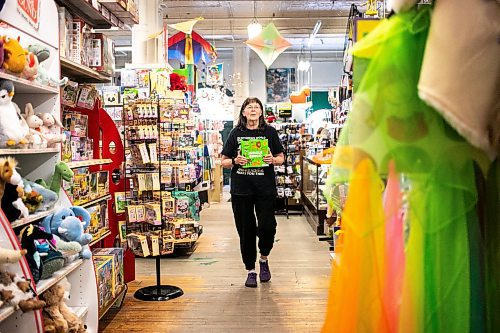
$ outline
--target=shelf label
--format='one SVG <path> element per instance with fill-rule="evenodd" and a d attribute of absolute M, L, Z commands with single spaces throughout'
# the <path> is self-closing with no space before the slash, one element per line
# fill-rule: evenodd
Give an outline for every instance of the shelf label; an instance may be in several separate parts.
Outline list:
<path fill-rule="evenodd" d="M 40 8 L 40 0 L 17 0 L 18 10 L 21 14 L 29 23 L 31 25 L 38 31 L 40 20 L 39 21 Z"/>

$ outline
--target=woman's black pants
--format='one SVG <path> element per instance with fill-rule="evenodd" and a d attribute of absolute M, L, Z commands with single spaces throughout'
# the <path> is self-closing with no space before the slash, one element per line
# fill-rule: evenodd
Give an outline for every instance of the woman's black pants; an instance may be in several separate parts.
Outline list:
<path fill-rule="evenodd" d="M 236 226 L 240 240 L 240 248 L 243 261 L 247 270 L 255 269 L 255 265 L 257 257 L 256 241 L 256 237 L 259 237 L 258 245 L 261 255 L 265 256 L 269 255 L 274 243 L 277 223 L 275 217 L 275 195 L 232 195 L 231 199 L 233 212 Z"/>

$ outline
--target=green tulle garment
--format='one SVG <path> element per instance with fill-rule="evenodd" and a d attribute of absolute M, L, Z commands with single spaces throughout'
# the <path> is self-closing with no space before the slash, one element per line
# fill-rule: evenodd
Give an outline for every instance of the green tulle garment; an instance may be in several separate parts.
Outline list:
<path fill-rule="evenodd" d="M 391 302 L 399 305 L 399 318 L 389 326 L 402 333 L 415 332 L 471 332 L 485 319 L 475 310 L 482 302 L 481 297 L 471 297 L 482 290 L 477 273 L 479 266 L 476 248 L 471 254 L 469 243 L 479 243 L 477 232 L 468 233 L 468 225 L 477 221 L 476 211 L 477 196 L 474 172 L 474 162 L 478 163 L 486 173 L 489 161 L 486 156 L 471 146 L 450 127 L 435 110 L 428 106 L 419 98 L 417 86 L 431 17 L 429 5 L 421 8 L 398 14 L 383 22 L 373 31 L 356 44 L 353 50 L 355 91 L 352 109 L 335 151 L 328 184 L 330 189 L 329 201 L 336 209 L 340 209 L 334 190 L 338 183 L 347 183 L 352 172 L 363 159 L 371 160 L 378 174 L 383 178 L 387 177 L 389 161 L 394 161 L 396 170 L 409 184 L 406 193 L 408 206 L 406 227 L 408 236 L 405 240 L 405 263 L 401 294 Z M 370 320 L 371 316 L 358 316 L 364 320 Z M 341 261 L 341 265 L 349 265 L 349 262 Z M 361 205 L 358 209 L 367 209 Z M 342 317 L 335 317 L 342 322 Z"/>

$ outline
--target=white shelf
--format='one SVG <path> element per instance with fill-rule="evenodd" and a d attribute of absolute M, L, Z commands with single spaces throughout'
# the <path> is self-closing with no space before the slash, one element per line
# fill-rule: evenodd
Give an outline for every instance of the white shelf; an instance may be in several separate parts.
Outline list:
<path fill-rule="evenodd" d="M 111 80 L 111 76 L 101 73 L 91 68 L 77 63 L 63 57 L 60 58 L 61 70 L 62 74 L 80 82 L 95 83 L 109 83 Z"/>
<path fill-rule="evenodd" d="M 40 212 L 36 214 L 31 215 L 27 218 L 23 219 L 19 219 L 11 223 L 12 228 L 16 228 L 33 222 L 41 219 L 51 214 L 56 210 L 54 208 L 47 211 Z"/>
<path fill-rule="evenodd" d="M 35 94 L 59 94 L 59 88 L 52 87 L 44 85 L 39 84 L 35 81 L 31 81 L 24 79 L 2 72 L 0 72 L 0 78 L 10 80 L 14 82 L 15 89 L 15 93 L 19 93 L 20 94 L 24 93 Z"/>
<path fill-rule="evenodd" d="M 11 315 L 15 313 L 16 311 L 12 305 L 10 305 L 5 307 L 1 309 L 0 310 L 0 322 L 6 319 Z"/>
<path fill-rule="evenodd" d="M 78 206 L 83 207 L 87 207 L 104 200 L 108 200 L 111 199 L 111 195 L 109 194 L 106 195 L 87 202 L 83 203 L 79 203 Z"/>
<path fill-rule="evenodd" d="M 107 230 L 109 231 L 107 231 L 98 238 L 94 240 L 90 243 L 89 242 L 89 246 L 93 246 L 94 245 L 100 241 L 107 237 L 111 234 L 111 231 Z"/>
<path fill-rule="evenodd" d="M 110 159 L 89 159 L 91 160 L 78 161 L 66 162 L 69 168 L 77 168 L 91 166 L 98 165 L 102 165 L 111 163 L 113 161 Z"/>
<path fill-rule="evenodd" d="M 39 154 L 54 153 L 58 153 L 60 152 L 60 148 L 53 148 L 33 149 L 13 149 L 3 148 L 1 149 L 0 150 L 0 155 L 11 155 L 32 154 Z"/>
<path fill-rule="evenodd" d="M 41 294 L 60 281 L 66 276 L 75 270 L 83 264 L 83 259 L 79 259 L 75 261 L 64 267 L 60 270 L 54 273 L 52 277 L 48 279 L 42 280 L 39 281 L 36 287 L 36 293 Z"/>
<path fill-rule="evenodd" d="M 69 307 L 69 308 L 79 319 L 83 319 L 83 318 L 88 312 L 88 307 Z"/>

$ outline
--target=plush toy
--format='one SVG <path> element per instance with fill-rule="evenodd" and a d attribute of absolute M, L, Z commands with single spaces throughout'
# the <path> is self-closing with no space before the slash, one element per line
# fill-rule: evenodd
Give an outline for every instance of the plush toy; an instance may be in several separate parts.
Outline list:
<path fill-rule="evenodd" d="M 0 68 L 1 70 L 4 60 L 4 43 L 2 38 L 0 38 Z M 1 2 L 1 0 L 0 0 L 0 4 Z"/>
<path fill-rule="evenodd" d="M 23 119 L 19 114 L 16 106 L 12 101 L 15 92 L 13 82 L 9 80 L 0 80 L 0 146 L 14 147 L 17 143 L 22 147 L 27 146 L 28 141 L 26 137 L 28 134 L 28 128 L 22 126 Z"/>
<path fill-rule="evenodd" d="M 26 57 L 26 62 L 25 67 L 21 73 L 21 77 L 26 79 L 32 81 L 37 77 L 38 69 L 38 65 L 39 65 L 37 57 L 31 52 L 29 52 Z"/>
<path fill-rule="evenodd" d="M 311 93 L 310 87 L 305 86 L 298 92 L 293 92 L 290 96 L 290 102 L 293 104 L 306 103 L 308 95 L 309 97 Z"/>
<path fill-rule="evenodd" d="M 13 39 L 6 36 L 1 36 L 4 44 L 4 61 L 2 67 L 6 70 L 13 73 L 20 74 L 24 70 L 26 62 L 26 57 L 29 52 L 23 49 L 19 42 L 21 38 Z"/>
<path fill-rule="evenodd" d="M 30 213 L 22 201 L 22 198 L 24 194 L 24 184 L 21 177 L 16 169 L 17 163 L 15 159 L 9 157 L 7 158 L 0 158 L 0 193 L 1 207 L 5 215 L 11 223 L 21 217 L 27 217 Z"/>
<path fill-rule="evenodd" d="M 54 192 L 58 195 L 61 187 L 62 181 L 63 180 L 67 181 L 71 181 L 74 175 L 73 171 L 69 167 L 66 163 L 61 161 L 56 164 L 54 173 L 51 180 L 50 184 L 48 184 L 42 179 L 36 180 L 36 183 Z"/>
<path fill-rule="evenodd" d="M 66 278 L 61 281 L 47 290 L 41 297 L 45 301 L 46 305 L 43 310 L 44 324 L 44 333 L 52 332 L 57 333 L 61 332 L 82 333 L 88 332 L 83 322 L 69 309 L 64 300 L 66 294 L 69 294 L 70 285 Z"/>
<path fill-rule="evenodd" d="M 19 235 L 21 247 L 27 250 L 26 259 L 30 268 L 35 284 L 39 281 L 43 273 L 43 266 L 40 258 L 40 254 L 37 249 L 36 245 L 36 241 L 40 239 L 45 239 L 50 241 L 53 239 L 53 235 L 44 231 L 40 227 L 30 224 L 22 229 Z"/>
<path fill-rule="evenodd" d="M 17 263 L 22 257 L 24 255 L 28 252 L 24 249 L 20 250 L 15 250 L 3 248 L 0 248 L 0 264 L 6 264 Z"/>
<path fill-rule="evenodd" d="M 3 304 L 13 305 L 16 310 L 20 309 L 24 312 L 41 309 L 47 304 L 44 301 L 36 299 L 31 291 L 30 283 L 23 278 L 6 272 L 0 272 L 0 297 Z"/>
<path fill-rule="evenodd" d="M 170 90 L 176 90 L 187 91 L 187 89 L 186 78 L 176 73 L 172 73 L 171 75 L 170 73 Z"/>
<path fill-rule="evenodd" d="M 33 107 L 31 103 L 27 103 L 25 107 L 25 113 L 24 117 L 30 131 L 28 137 L 30 144 L 32 148 L 47 148 L 47 139 L 43 133 L 41 132 L 41 128 L 44 124 L 42 120 L 34 113 Z"/>
<path fill-rule="evenodd" d="M 64 142 L 66 140 L 66 136 L 59 131 L 63 126 L 59 120 L 55 117 L 54 117 L 52 113 L 41 113 L 37 116 L 42 120 L 43 124 L 40 128 L 41 132 L 45 137 L 48 141 L 48 147 L 55 147 L 56 143 Z"/>
<path fill-rule="evenodd" d="M 26 179 L 23 179 L 24 185 L 24 194 L 23 201 L 26 206 L 31 213 L 46 211 L 53 208 L 58 199 L 58 195 L 54 192 L 34 182 L 30 181 Z"/>
<path fill-rule="evenodd" d="M 46 47 L 42 45 L 31 45 L 28 47 L 28 51 L 33 53 L 37 57 L 39 65 L 38 68 L 38 73 L 36 79 L 37 82 L 43 85 L 48 85 L 54 87 L 61 87 L 66 85 L 68 81 L 67 77 L 61 78 L 63 79 L 54 78 L 50 75 L 48 71 L 43 67 L 42 63 L 50 57 L 50 50 Z"/>
<path fill-rule="evenodd" d="M 46 217 L 41 223 L 41 226 L 55 235 L 58 235 L 63 241 L 74 241 L 79 243 L 82 247 L 80 254 L 84 259 L 91 259 L 91 252 L 88 245 L 92 240 L 92 235 L 85 233 L 90 223 L 91 217 L 87 210 L 81 207 L 74 206 L 69 208 L 61 208 L 55 213 Z"/>

